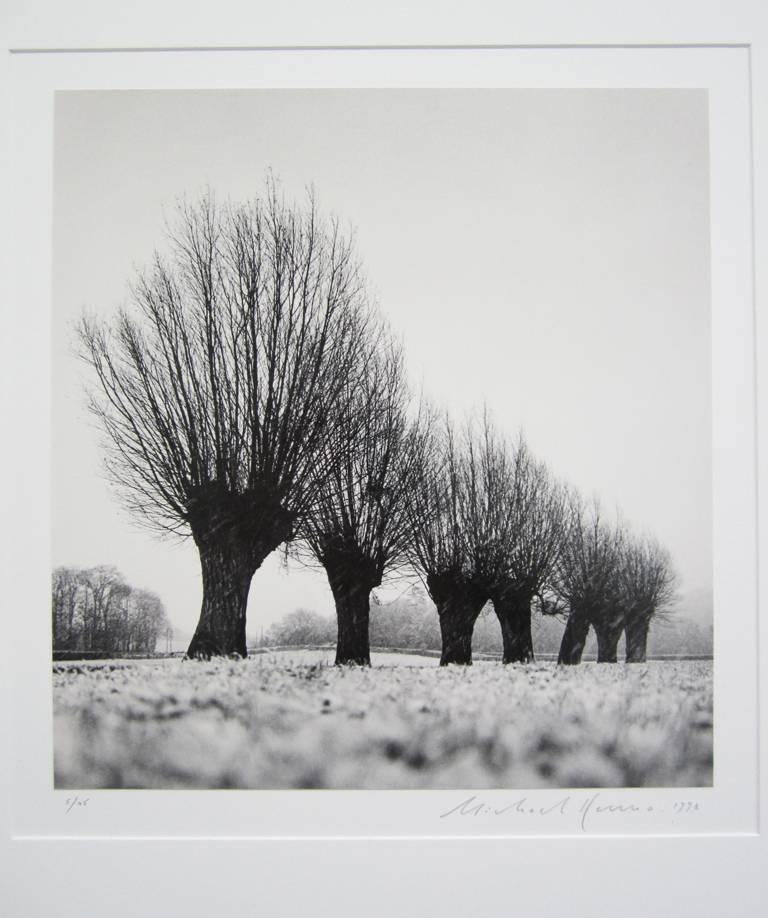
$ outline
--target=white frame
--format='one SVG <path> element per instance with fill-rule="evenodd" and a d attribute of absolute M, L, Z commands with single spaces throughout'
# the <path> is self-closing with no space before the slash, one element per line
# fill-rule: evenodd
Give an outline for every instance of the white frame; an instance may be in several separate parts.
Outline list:
<path fill-rule="evenodd" d="M 238 915 L 249 902 L 269 913 L 293 914 L 318 905 L 321 890 L 328 889 L 328 911 L 382 914 L 399 905 L 441 909 L 455 915 L 471 908 L 496 914 L 518 906 L 544 915 L 567 908 L 578 917 L 619 907 L 626 914 L 675 914 L 693 899 L 700 914 L 760 914 L 767 903 L 759 866 L 768 852 L 759 830 L 763 808 L 743 835 L 728 834 L 725 823 L 708 835 L 579 838 L 540 836 L 529 839 L 423 838 L 375 838 L 365 831 L 323 833 L 323 841 L 277 839 L 262 830 L 258 839 L 191 837 L 171 840 L 161 829 L 127 840 L 67 836 L 66 828 L 25 839 L 2 839 L 7 888 L 15 914 L 35 914 L 46 906 L 65 916 L 102 912 L 108 896 L 110 911 L 120 914 L 169 914 L 176 908 L 199 913 L 228 906 Z M 468 14 L 460 22 L 434 9 L 411 15 L 408 28 L 398 28 L 393 20 L 367 24 L 336 14 L 319 25 L 293 11 L 270 10 L 268 20 L 258 20 L 252 4 L 206 24 L 176 2 L 147 6 L 147 14 L 129 24 L 89 19 L 87 2 L 47 10 L 48 18 L 19 13 L 11 26 L 8 48 L 219 47 L 257 45 L 261 47 L 421 45 L 685 45 L 693 43 L 747 47 L 752 84 L 756 280 L 758 295 L 767 246 L 759 217 L 765 219 L 764 162 L 768 126 L 765 111 L 765 24 L 754 2 L 742 21 L 703 14 L 699 4 L 666 3 L 667 26 L 655 26 L 651 6 L 626 26 L 629 4 L 613 22 L 605 9 L 573 10 L 559 2 L 558 16 L 536 14 L 533 2 L 495 18 Z M 14 721 L 29 718 L 27 693 L 11 693 L 27 685 L 18 665 L 3 669 L 4 716 L 7 736 Z M 43 522 L 32 513 L 22 520 L 11 515 L 3 558 L 19 558 L 36 543 L 35 523 Z M 748 324 L 731 337 L 735 350 L 722 356 L 727 369 L 751 375 L 752 330 Z M 4 832 L 11 832 L 35 801 L 23 795 L 5 796 Z M 17 67 L 6 57 L 4 84 L 11 109 L 25 93 Z M 721 238 L 721 249 L 736 259 L 750 258 L 749 240 Z M 29 430 L 29 415 L 9 398 L 8 415 L 20 431 Z M 2 761 L 3 788 L 16 790 L 19 783 L 8 758 Z M 49 700 L 36 697 L 30 707 L 50 726 Z M 759 370 L 766 356 L 758 310 L 755 341 Z M 7 319 L 24 332 L 34 331 L 15 311 L 11 295 Z M 742 515 L 751 506 L 750 480 L 739 482 Z M 14 479 L 25 485 L 24 469 L 4 456 Z M 4 274 L 18 280 L 26 265 L 15 259 Z M 84 68 L 101 66 L 98 55 L 81 58 Z M 767 666 L 763 620 L 759 667 Z M 766 735 L 763 709 L 760 761 L 764 764 Z M 634 860 L 642 859 L 646 880 L 636 878 Z M 340 857 L 339 866 L 324 864 L 326 850 Z M 758 711 L 747 706 L 742 713 L 757 724 Z M 11 181 L 24 180 L 12 158 Z M 37 227 L 38 244 L 50 230 L 44 223 Z M 187 796 L 179 801 L 184 809 L 197 804 Z M 713 409 L 727 415 L 728 400 Z M 33 203 L 48 187 L 29 193 Z M 258 40 L 243 42 L 243 28 Z M 713 297 L 718 282 L 713 260 Z M 36 435 L 45 449 L 46 433 Z M 752 298 L 750 289 L 735 294 Z"/>

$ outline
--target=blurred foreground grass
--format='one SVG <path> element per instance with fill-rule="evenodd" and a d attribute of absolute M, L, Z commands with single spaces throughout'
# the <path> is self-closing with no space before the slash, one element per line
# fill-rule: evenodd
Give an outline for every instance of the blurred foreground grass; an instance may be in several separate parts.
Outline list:
<path fill-rule="evenodd" d="M 706 786 L 712 783 L 712 663 L 695 661 L 560 667 L 548 662 L 522 666 L 480 662 L 469 668 L 437 668 L 435 659 L 378 654 L 371 669 L 333 668 L 328 653 L 288 652 L 237 661 L 198 662 L 174 660 L 54 664 L 54 785 L 59 788 L 478 788 Z"/>

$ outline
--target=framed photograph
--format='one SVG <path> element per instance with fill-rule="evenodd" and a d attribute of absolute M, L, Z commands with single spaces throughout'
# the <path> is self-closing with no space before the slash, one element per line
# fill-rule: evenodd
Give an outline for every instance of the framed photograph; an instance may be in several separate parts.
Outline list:
<path fill-rule="evenodd" d="M 447 15 L 426 3 L 403 23 L 393 14 L 349 18 L 332 4 L 272 10 L 226 4 L 214 26 L 173 2 L 145 8 L 132 22 L 93 17 L 88 3 L 11 11 L 4 69 L 9 190 L 5 227 L 5 590 L 3 895 L 13 915 L 232 913 L 464 911 L 643 915 L 764 913 L 764 710 L 765 624 L 758 592 L 763 338 L 761 264 L 765 264 L 766 24 L 756 2 L 729 16 L 676 1 L 661 26 L 650 9 L 541 10 L 525 2 L 504 13 Z"/>

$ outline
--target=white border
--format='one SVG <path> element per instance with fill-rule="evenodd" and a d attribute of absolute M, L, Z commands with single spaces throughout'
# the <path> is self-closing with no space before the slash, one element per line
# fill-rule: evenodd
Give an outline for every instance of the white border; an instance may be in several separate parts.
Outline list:
<path fill-rule="evenodd" d="M 342 913 L 358 912 L 360 900 L 370 913 L 380 914 L 382 902 L 409 901 L 407 897 L 416 887 L 412 877 L 419 875 L 428 881 L 422 887 L 438 899 L 440 890 L 449 891 L 441 900 L 452 903 L 450 911 L 457 914 L 469 907 L 476 908 L 478 900 L 505 912 L 510 907 L 537 904 L 570 908 L 571 914 L 594 914 L 595 903 L 610 901 L 612 896 L 620 897 L 623 914 L 646 914 L 651 905 L 648 897 L 627 895 L 626 884 L 633 858 L 642 857 L 646 867 L 653 865 L 656 886 L 664 893 L 664 913 L 675 914 L 696 895 L 699 914 L 723 914 L 726 909 L 743 914 L 761 913 L 760 892 L 749 876 L 759 877 L 758 866 L 766 851 L 762 838 L 741 839 L 721 837 L 708 839 L 585 839 L 577 845 L 566 839 L 533 839 L 523 849 L 519 842 L 453 843 L 450 848 L 428 849 L 419 844 L 420 869 L 417 875 L 411 869 L 415 842 L 395 844 L 381 841 L 374 846 L 339 842 L 331 849 L 345 861 L 346 871 L 371 884 L 352 910 L 346 900 L 334 900 L 333 909 Z M 27 221 L 14 222 L 14 235 L 19 244 L 16 258 L 10 259 L 13 277 L 19 281 L 15 294 L 4 301 L 12 306 L 6 314 L 5 330 L 12 321 L 13 335 L 4 336 L 17 360 L 3 367 L 13 384 L 13 390 L 6 384 L 3 389 L 5 395 L 12 394 L 6 416 L 10 417 L 12 428 L 24 433 L 29 452 L 24 453 L 21 463 L 11 464 L 9 455 L 3 458 L 10 469 L 3 479 L 20 485 L 15 510 L 23 510 L 23 516 L 11 516 L 12 525 L 6 527 L 3 556 L 14 588 L 6 593 L 6 607 L 15 611 L 10 620 L 12 625 L 22 609 L 33 608 L 42 594 L 31 589 L 22 576 L 35 552 L 39 552 L 41 533 L 45 532 L 47 507 L 40 504 L 39 481 L 47 479 L 47 471 L 42 471 L 42 456 L 38 465 L 28 438 L 39 447 L 45 424 L 30 424 L 31 419 L 40 417 L 40 402 L 20 400 L 17 393 L 34 392 L 32 384 L 41 369 L 30 356 L 41 352 L 40 341 L 48 332 L 40 325 L 41 307 L 48 301 L 47 262 L 38 255 L 49 248 L 51 225 L 39 216 L 50 211 L 50 158 L 43 173 L 33 168 L 35 156 L 22 162 L 21 150 L 28 151 L 29 144 L 50 151 L 50 132 L 44 119 L 37 121 L 37 131 L 16 136 L 16 155 L 10 173 L 16 188 L 14 217 L 27 213 Z M 307 842 L 264 842 L 244 852 L 241 846 L 222 841 L 215 846 L 215 858 L 208 845 L 191 842 L 173 845 L 157 840 L 151 846 L 151 858 L 147 856 L 147 847 L 125 843 L 119 846 L 124 857 L 142 865 L 145 871 L 143 880 L 129 886 L 133 895 L 124 909 L 120 902 L 113 904 L 113 912 L 123 914 L 157 914 L 157 890 L 164 890 L 163 876 L 176 877 L 199 877 L 192 906 L 195 912 L 221 904 L 222 895 L 207 890 L 206 877 L 216 878 L 213 886 L 227 890 L 227 879 L 231 877 L 230 890 L 241 889 L 245 902 L 280 902 L 281 883 L 290 882 L 290 871 L 258 869 L 261 885 L 258 896 L 249 896 L 241 885 L 249 874 L 245 869 L 255 870 L 252 859 L 258 857 L 261 864 L 279 865 L 283 855 L 302 865 L 306 885 L 292 885 L 290 889 L 290 913 L 298 913 L 303 902 L 308 908 L 316 899 L 316 889 L 323 886 L 323 871 L 317 861 L 319 849 Z M 716 476 L 726 471 L 727 455 L 738 446 L 748 458 L 752 453 L 754 399 L 751 394 L 752 354 L 752 321 L 749 261 L 750 235 L 748 223 L 744 223 L 744 203 L 749 210 L 749 164 L 739 160 L 739 167 L 729 173 L 730 193 L 723 195 L 719 211 L 713 186 L 713 298 L 717 300 L 726 294 L 733 310 L 728 320 L 714 324 L 716 352 L 723 333 L 729 341 L 728 350 L 715 355 L 714 370 L 717 377 L 724 372 L 737 389 L 730 393 L 745 397 L 742 401 L 721 400 L 716 382 L 715 419 L 717 429 L 736 439 L 728 441 L 728 449 L 716 451 Z M 744 644 L 754 636 L 754 620 L 742 620 L 748 629 L 738 637 L 738 654 L 734 654 L 736 639 L 730 640 L 726 631 L 725 645 L 717 648 L 718 747 L 726 735 L 719 729 L 731 722 L 735 733 L 744 733 L 744 724 L 757 724 L 755 673 L 749 659 L 743 659 Z M 9 846 L 7 865 L 18 872 L 13 887 L 18 890 L 25 877 L 35 876 L 43 863 L 61 880 L 61 888 L 66 888 L 66 867 L 71 868 L 83 856 L 82 845 L 87 845 L 91 876 L 100 877 L 99 870 L 114 876 L 115 871 L 110 869 L 110 847 L 98 842 L 84 842 L 73 848 L 39 842 L 19 842 Z M 726 502 L 716 507 L 717 530 L 722 533 L 733 521 L 746 530 L 746 540 L 735 539 L 725 553 L 733 571 L 751 567 L 750 541 L 754 534 L 752 477 L 749 460 L 743 458 L 743 464 L 736 463 L 736 475 L 732 493 L 738 496 L 733 506 Z M 699 14 L 681 21 L 689 27 L 681 31 L 678 4 L 664 4 L 670 15 L 666 29 L 653 26 L 653 17 L 646 18 L 645 31 L 634 26 L 625 26 L 611 36 L 638 41 L 679 41 L 697 35 L 700 40 L 743 40 L 751 35 L 750 20 L 739 28 L 720 26 L 707 33 L 705 24 L 713 19 Z M 13 703 L 9 706 L 22 726 L 30 721 L 30 710 L 40 717 L 42 729 L 50 729 L 50 699 L 29 691 L 32 681 L 18 663 L 8 660 L 10 668 L 4 671 L 5 697 Z M 562 40 L 563 30 L 576 42 L 606 40 L 605 30 L 611 23 L 610 17 L 598 20 L 594 13 L 582 15 L 577 29 L 566 14 L 559 22 L 540 26 L 539 39 Z M 171 85 L 244 85 L 223 77 L 221 55 L 196 55 L 192 65 L 196 74 L 194 83 L 184 80 L 175 83 L 176 68 L 169 67 L 166 55 L 157 65 Z M 13 89 L 16 123 L 29 125 L 28 115 L 50 105 L 50 86 L 31 86 L 25 75 L 23 88 L 17 82 Z M 720 709 L 723 692 L 729 692 L 728 685 L 722 686 L 722 675 L 739 677 L 739 670 L 746 674 L 746 692 L 735 700 L 740 703 L 725 709 L 731 716 L 724 718 Z M 99 55 L 97 64 L 92 56 L 80 71 L 84 79 L 96 79 L 100 88 L 107 88 L 110 66 L 100 63 L 113 58 Z M 719 577 L 717 582 L 727 585 L 728 607 L 754 609 L 754 597 L 749 584 L 743 594 L 734 596 L 738 581 Z M 742 73 L 736 78 L 741 90 L 728 102 L 737 125 L 735 136 L 742 136 L 747 115 Z M 60 914 L 86 914 L 89 900 L 85 886 L 79 881 L 76 891 L 80 912 L 62 898 Z M 132 55 L 131 67 L 140 60 L 142 72 L 133 74 L 132 85 L 138 86 L 152 78 L 151 54 L 140 59 Z M 755 121 L 757 191 L 761 190 L 760 153 L 765 135 L 765 119 Z M 601 896 L 589 891 L 585 879 L 596 860 L 601 864 Z M 13 786 L 15 793 L 15 818 L 28 819 L 27 805 L 36 803 L 19 795 L 19 786 L 6 781 L 5 787 Z M 53 901 L 51 890 L 47 895 L 38 882 L 38 889 L 28 893 L 27 906 L 22 905 L 26 914 L 38 913 L 28 903 Z M 557 72 L 558 85 L 588 85 L 594 74 L 582 84 L 567 67 Z M 615 51 L 603 53 L 631 72 L 633 52 Z M 46 33 L 48 22 L 33 22 L 30 15 L 23 24 L 22 35 Z M 477 870 L 480 887 L 462 885 L 458 878 L 465 877 L 467 864 Z M 39 776 L 22 755 L 24 784 L 34 783 Z M 370 856 L 388 864 L 381 876 L 365 867 Z M 395 886 L 381 883 L 394 870 L 410 874 Z M 689 72 L 683 85 L 711 85 L 705 75 L 693 75 Z M 741 212 L 737 227 L 722 222 L 721 215 L 737 209 Z M 743 880 L 744 908 L 734 905 L 735 883 Z M 717 763 L 737 757 L 733 746 L 724 746 Z M 526 58 L 551 61 L 550 52 L 528 51 Z M 736 287 L 726 281 L 728 264 L 736 266 Z M 65 44 L 69 42 L 47 42 L 15 41 L 14 45 Z M 294 33 L 305 34 L 305 25 L 298 21 L 293 25 Z M 713 145 L 712 153 L 713 175 L 720 156 Z M 689 57 L 689 51 L 675 51 L 677 61 Z M 505 865 L 504 873 L 490 872 L 489 868 L 499 869 L 494 860 Z M 363 894 L 362 883 L 353 880 L 351 887 Z M 466 34 L 468 40 L 479 34 L 474 26 Z M 513 881 L 509 874 L 511 860 L 517 867 Z M 562 884 L 547 883 L 547 876 L 557 877 Z M 61 863 L 53 861 L 48 854 L 55 850 Z M 723 662 L 730 654 L 737 666 Z M 759 356 L 764 357 L 762 342 L 758 340 Z M 442 19 L 437 30 L 445 33 L 445 23 Z M 236 901 L 227 891 L 223 898 L 227 901 Z M 661 85 L 682 85 L 666 79 Z M 106 891 L 99 881 L 94 881 L 96 889 Z M 758 232 L 763 211 L 758 208 Z M 455 878 L 457 882 L 446 884 L 446 876 Z M 546 871 L 536 868 L 538 857 Z M 634 85 L 624 77 L 620 85 Z M 62 56 L 61 61 L 73 62 L 74 58 Z M 763 59 L 753 53 L 753 63 Z M 16 60 L 5 71 L 15 70 Z M 161 901 L 174 902 L 169 894 Z M 514 895 L 510 897 L 509 883 L 514 887 Z M 34 670 L 33 662 L 28 661 L 29 672 Z M 721 166 L 729 161 L 726 155 L 720 162 Z M 207 74 L 204 65 L 215 68 Z M 190 801 L 181 801 L 186 810 Z M 215 861 L 215 869 L 211 873 L 211 861 Z M 164 42 L 139 42 L 144 45 Z M 189 34 L 188 21 L 183 28 Z M 34 101 L 38 108 L 28 108 Z M 47 603 L 47 580 L 44 597 Z M 537 85 L 553 85 L 540 81 Z M 31 88 L 32 97 L 25 94 Z M 727 566 L 721 573 L 728 574 Z"/>

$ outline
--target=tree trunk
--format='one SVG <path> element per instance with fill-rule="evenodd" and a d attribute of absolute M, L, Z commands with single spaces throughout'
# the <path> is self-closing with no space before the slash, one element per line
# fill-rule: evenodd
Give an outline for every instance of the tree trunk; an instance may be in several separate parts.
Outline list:
<path fill-rule="evenodd" d="M 598 655 L 597 663 L 617 663 L 617 646 L 626 622 L 626 610 L 618 605 L 610 605 L 605 604 L 592 618 L 592 623 L 597 637 Z"/>
<path fill-rule="evenodd" d="M 472 665 L 472 634 L 476 620 L 487 600 L 487 595 L 473 584 L 450 578 L 428 575 L 427 586 L 431 596 L 437 607 L 439 617 L 442 642 L 441 667 L 449 664 Z"/>
<path fill-rule="evenodd" d="M 187 652 L 189 658 L 209 659 L 213 656 L 247 655 L 245 627 L 248 595 L 252 577 L 268 555 L 291 536 L 293 517 L 282 506 L 269 487 L 261 484 L 244 493 L 232 493 L 215 481 L 199 488 L 189 502 L 188 519 L 201 561 L 203 593 L 202 607 L 199 622 Z"/>
<path fill-rule="evenodd" d="M 503 643 L 503 664 L 520 662 L 525 663 L 534 661 L 534 656 L 531 627 L 531 608 L 532 596 L 526 591 L 502 589 L 491 595 L 493 606 L 500 623 Z"/>
<path fill-rule="evenodd" d="M 220 550 L 208 549 L 200 552 L 203 592 L 202 609 L 197 627 L 187 652 L 188 658 L 209 659 L 214 656 L 236 655 L 247 657 L 246 634 L 246 612 L 249 589 L 253 575 L 263 558 L 254 564 L 254 559 Z"/>
<path fill-rule="evenodd" d="M 622 625 L 617 626 L 613 625 L 602 624 L 600 625 L 594 625 L 597 641 L 598 652 L 597 663 L 617 663 L 617 647 L 622 631 Z"/>
<path fill-rule="evenodd" d="M 381 584 L 383 571 L 354 540 L 334 536 L 327 539 L 320 554 L 334 598 L 337 617 L 337 636 L 336 665 L 370 665 L 369 622 L 371 591 Z"/>
<path fill-rule="evenodd" d="M 580 664 L 590 625 L 589 621 L 585 617 L 572 612 L 568 618 L 561 643 L 558 660 L 558 664 L 571 665 Z"/>
<path fill-rule="evenodd" d="M 650 624 L 650 616 L 643 615 L 628 621 L 625 627 L 626 643 L 626 662 L 631 663 L 645 663 L 647 654 L 647 642 Z"/>
<path fill-rule="evenodd" d="M 370 592 L 374 587 L 364 578 L 355 578 L 354 575 L 342 576 L 335 575 L 327 568 L 328 577 L 334 597 L 337 617 L 337 643 L 335 665 L 370 665 L 369 623 L 370 605 Z"/>
<path fill-rule="evenodd" d="M 68 610 L 67 625 L 67 632 L 66 641 L 64 645 L 65 649 L 75 649 L 75 632 L 74 623 L 76 608 L 74 602 L 71 602 Z"/>

